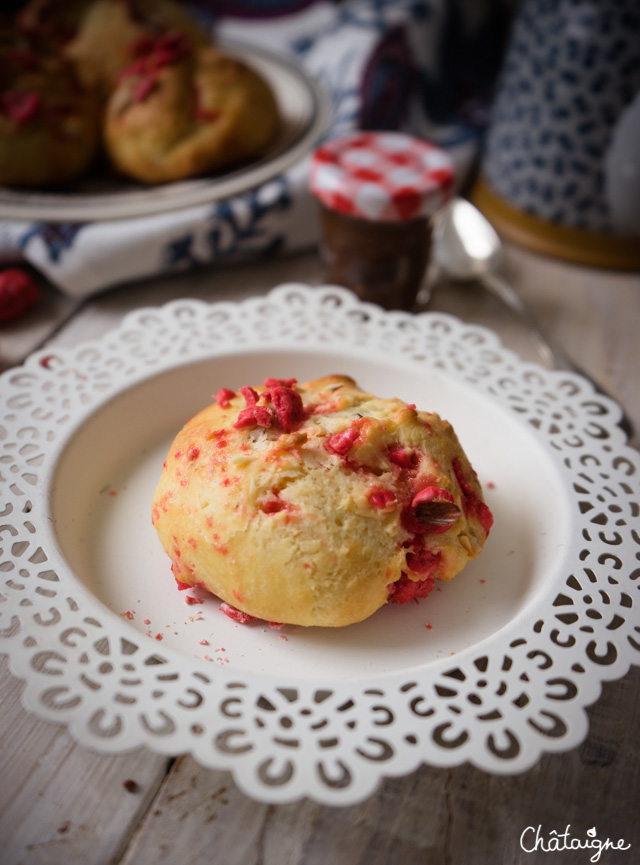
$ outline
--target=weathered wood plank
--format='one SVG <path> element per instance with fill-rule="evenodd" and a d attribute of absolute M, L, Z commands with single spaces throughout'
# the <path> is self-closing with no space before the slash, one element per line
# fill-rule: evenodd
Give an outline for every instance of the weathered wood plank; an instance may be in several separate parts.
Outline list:
<path fill-rule="evenodd" d="M 118 325 L 129 311 L 142 307 L 154 307 L 179 298 L 193 298 L 210 302 L 227 301 L 236 302 L 255 295 L 264 294 L 272 288 L 286 282 L 301 282 L 313 285 L 321 282 L 321 269 L 316 256 L 308 253 L 303 253 L 284 258 L 280 258 L 254 264 L 246 263 L 231 267 L 204 268 L 124 286 L 107 291 L 88 299 L 75 317 L 51 340 L 51 345 L 74 346 L 86 340 L 95 339 Z"/>
<path fill-rule="evenodd" d="M 142 750 L 115 757 L 98 755 L 77 744 L 63 727 L 38 720 L 24 710 L 20 702 L 21 683 L 10 675 L 6 659 L 0 661 L 0 729 L 2 733 L 0 753 L 0 862 L 4 865 L 56 865 L 60 863 L 90 863 L 94 865 L 108 865 L 116 861 L 166 775 L 168 759 Z"/>
<path fill-rule="evenodd" d="M 539 865 L 555 860 L 542 850 L 528 854 L 519 843 L 525 828 L 541 826 L 546 838 L 553 829 L 562 834 L 570 824 L 572 836 L 585 840 L 587 830 L 596 826 L 598 838 L 624 839 L 637 852 L 640 847 L 640 824 L 636 818 L 640 791 L 640 733 L 636 722 L 640 705 L 640 669 L 634 668 L 626 678 L 605 686 L 601 700 L 590 710 L 591 732 L 581 747 L 569 753 L 545 756 L 536 767 L 519 776 L 493 776 L 467 765 L 448 771 L 425 767 L 405 778 L 387 780 L 373 797 L 359 805 L 343 808 L 324 807 L 308 801 L 273 807 L 251 801 L 235 787 L 227 773 L 203 770 L 189 756 L 177 760 L 122 861 L 122 865 L 171 865 L 179 855 L 182 865 L 204 865 L 215 861 L 229 865 L 408 865 L 485 865 L 492 862 Z M 575 853 L 558 854 L 558 863 L 574 861 Z"/>
<path fill-rule="evenodd" d="M 67 297 L 42 280 L 37 279 L 42 291 L 38 304 L 20 318 L 11 322 L 0 323 L 0 372 L 23 362 L 26 357 L 42 345 L 56 330 L 64 325 L 83 304 L 80 300 Z"/>
<path fill-rule="evenodd" d="M 541 865 L 588 862 L 594 851 L 546 853 L 541 849 L 534 853 L 526 853 L 520 846 L 521 833 L 528 827 L 541 825 L 544 836 L 548 839 L 552 830 L 562 834 L 570 824 L 572 837 L 587 840 L 587 830 L 596 827 L 598 839 L 624 839 L 633 846 L 631 851 L 602 854 L 601 862 L 635 863 L 640 847 L 640 824 L 637 818 L 637 806 L 640 796 L 640 732 L 637 724 L 640 707 L 640 668 L 634 667 L 624 679 L 605 684 L 601 698 L 589 711 L 591 732 L 579 748 L 565 754 L 544 756 L 537 766 L 522 775 L 504 778 L 486 774 L 467 766 L 453 771 L 448 795 L 452 806 L 450 842 L 447 862 L 476 865 L 497 861 L 519 865 Z M 536 837 L 530 833 L 525 839 L 526 845 L 531 845 Z"/>
<path fill-rule="evenodd" d="M 636 272 L 622 272 L 583 267 L 543 257 L 510 244 L 506 249 L 505 272 L 534 312 L 546 331 L 564 346 L 570 356 L 577 363 L 624 406 L 637 430 L 640 425 L 640 402 L 635 371 L 640 368 L 640 343 L 637 337 L 637 327 L 640 320 L 640 275 Z M 638 444 L 640 440 L 637 433 L 633 441 Z"/>

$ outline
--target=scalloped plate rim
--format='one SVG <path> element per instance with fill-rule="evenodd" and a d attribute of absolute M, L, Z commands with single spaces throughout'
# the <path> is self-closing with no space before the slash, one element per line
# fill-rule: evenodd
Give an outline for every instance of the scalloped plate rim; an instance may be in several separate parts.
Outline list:
<path fill-rule="evenodd" d="M 299 283 L 286 283 L 274 289 L 269 294 L 256 296 L 237 302 L 208 303 L 203 301 L 184 299 L 171 301 L 163 307 L 147 307 L 130 312 L 123 319 L 120 324 L 97 339 L 86 341 L 71 349 L 67 348 L 53 349 L 53 351 L 63 357 L 71 357 L 98 344 L 105 343 L 116 332 L 120 332 L 133 324 L 136 317 L 148 313 L 156 314 L 166 307 L 175 307 L 185 303 L 192 303 L 209 308 L 216 307 L 237 307 L 245 303 L 259 303 L 267 301 L 271 298 L 277 299 L 287 291 L 296 290 L 316 292 L 316 290 Z M 634 662 L 622 653 L 611 667 L 602 667 L 598 669 L 599 676 L 590 682 L 590 693 L 587 700 L 583 700 L 572 708 L 584 716 L 586 706 L 591 705 L 599 698 L 603 682 L 619 678 L 625 674 Z M 222 351 L 204 351 L 193 354 L 176 364 L 175 360 L 162 358 L 152 370 L 146 369 L 126 382 L 125 390 L 143 382 L 150 377 L 174 368 L 178 365 L 188 365 L 212 357 L 219 357 L 225 353 L 223 346 Z M 51 713 L 43 709 L 38 710 L 30 701 L 31 688 L 28 675 L 23 675 L 18 669 L 20 665 L 11 644 L 5 648 L 0 642 L 0 654 L 8 654 L 11 673 L 28 683 L 24 691 L 25 706 L 32 714 L 54 720 Z M 577 746 L 575 742 L 562 740 L 555 743 L 551 741 L 535 755 L 530 755 L 525 762 L 529 765 L 512 770 L 506 763 L 501 774 L 518 774 L 538 762 L 542 753 L 549 752 L 565 751 Z M 489 328 L 477 328 L 491 335 L 503 356 L 520 368 L 529 369 L 533 372 L 541 371 L 545 377 L 556 377 L 554 371 L 549 372 L 534 364 L 526 364 L 502 346 L 499 336 Z M 37 373 L 39 361 L 52 352 L 45 349 L 33 353 L 22 367 L 9 369 L 0 376 L 0 391 L 6 379 L 22 369 Z M 351 678 L 344 682 L 333 682 L 332 685 L 336 692 L 347 690 L 355 682 L 368 684 L 376 681 L 397 678 L 398 671 L 388 671 L 377 677 L 364 676 Z M 415 669 L 416 676 L 421 668 L 440 669 L 455 663 L 468 654 L 477 650 L 477 643 L 460 652 L 456 659 L 442 658 Z M 77 428 L 92 414 L 97 411 L 118 393 L 119 389 L 102 394 L 87 410 Z M 479 758 L 477 764 L 472 756 L 464 756 L 455 761 L 456 754 L 452 753 L 447 766 L 459 765 L 468 762 L 476 765 L 484 771 L 497 771 L 486 767 Z M 117 622 L 117 614 L 101 603 L 73 574 L 74 584 L 82 585 L 83 590 L 93 597 L 103 610 L 106 609 L 117 624 L 122 624 L 118 631 L 126 634 L 124 623 Z M 53 452 L 59 456 L 75 431 L 71 428 L 62 434 Z M 89 738 L 81 729 L 75 729 L 72 721 L 65 721 L 66 725 L 78 741 L 89 744 Z M 184 655 L 170 647 L 164 647 L 157 652 L 166 655 L 173 660 L 185 661 Z M 428 317 L 434 316 L 463 324 L 467 330 L 474 329 L 449 314 L 427 312 L 422 314 Z M 228 671 L 231 677 L 246 676 L 260 682 L 265 678 L 263 674 L 252 674 L 244 670 L 240 674 Z M 299 684 L 309 687 L 310 683 L 308 679 L 300 680 L 291 677 L 283 687 L 295 687 Z M 576 378 L 596 396 L 590 382 L 578 375 L 571 373 L 565 375 L 569 379 Z M 264 343 L 260 343 L 254 347 L 254 352 L 282 346 L 272 344 L 270 338 Z M 319 288 L 339 291 L 353 303 L 353 296 L 348 292 L 334 286 L 324 286 Z M 382 770 L 376 783 L 379 784 L 382 778 L 406 774 L 402 771 L 386 773 Z M 52 477 L 58 457 L 47 466 L 45 478 Z M 614 406 L 621 412 L 620 406 L 612 400 L 597 394 L 598 399 L 609 405 Z M 152 738 L 146 743 L 153 751 L 165 753 L 161 747 L 153 747 L 157 741 Z M 616 444 L 621 451 L 635 452 L 620 439 Z M 206 662 L 194 658 L 195 666 L 200 670 L 208 670 Z M 307 343 L 308 347 L 327 350 L 327 344 L 314 343 Z M 275 792 L 273 801 L 292 801 L 298 799 L 298 795 L 294 794 L 291 799 L 277 798 Z M 219 676 L 227 678 L 225 668 L 217 669 L 214 677 Z M 513 622 L 498 630 L 498 634 L 508 633 Z M 241 787 L 251 795 L 256 796 L 256 789 L 248 789 L 243 782 Z M 220 760 L 221 767 L 228 768 L 229 758 Z M 524 419 L 517 418 L 530 433 L 531 429 Z M 550 588 L 544 592 L 544 600 L 547 601 L 551 592 Z M 366 309 L 368 305 L 355 302 L 358 309 Z M 522 616 L 528 619 L 530 615 L 528 608 L 522 612 Z M 481 645 L 495 639 L 493 635 L 486 638 Z M 417 361 L 403 358 L 403 362 L 409 362 L 417 365 Z M 367 790 L 361 798 L 369 796 L 372 790 Z M 351 797 L 348 803 L 353 803 L 359 799 Z M 105 751 L 113 753 L 112 749 L 105 747 Z M 197 756 L 197 745 L 192 752 Z M 90 739 L 91 745 L 95 747 L 95 741 Z M 331 802 L 331 797 L 327 794 L 327 802 Z M 278 681 L 282 682 L 282 676 L 277 676 Z M 51 537 L 55 540 L 55 534 L 51 532 Z M 378 307 L 368 307 L 376 311 Z M 42 369 L 42 375 L 46 376 L 46 372 Z M 323 687 L 317 682 L 316 687 Z M 129 750 L 121 747 L 120 751 Z M 295 345 L 296 351 L 301 347 Z M 448 370 L 445 375 L 451 374 Z"/>

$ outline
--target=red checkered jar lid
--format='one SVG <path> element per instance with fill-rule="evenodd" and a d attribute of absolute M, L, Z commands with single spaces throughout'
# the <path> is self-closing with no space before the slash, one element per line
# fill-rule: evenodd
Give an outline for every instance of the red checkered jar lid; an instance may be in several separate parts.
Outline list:
<path fill-rule="evenodd" d="M 450 199 L 453 191 L 454 173 L 453 163 L 447 152 L 434 144 L 402 133 L 386 132 L 360 132 L 327 142 L 316 150 L 311 161 L 310 184 L 312 193 L 329 209 L 371 221 L 398 222 L 433 215 Z"/>

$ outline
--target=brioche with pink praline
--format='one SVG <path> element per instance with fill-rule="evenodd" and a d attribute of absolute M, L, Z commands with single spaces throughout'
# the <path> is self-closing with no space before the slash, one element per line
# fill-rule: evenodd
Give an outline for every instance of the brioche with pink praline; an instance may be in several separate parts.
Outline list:
<path fill-rule="evenodd" d="M 333 374 L 301 385 L 294 379 L 267 379 L 261 387 L 221 388 L 214 403 L 190 420 L 176 437 L 167 456 L 153 502 L 152 519 L 180 587 L 199 585 L 215 594 L 243 616 L 306 626 L 343 626 L 363 620 L 384 605 L 426 597 L 436 580 L 449 581 L 481 551 L 493 521 L 477 478 L 450 424 L 436 414 L 419 411 L 398 399 L 381 399 L 362 391 L 350 377 Z"/>

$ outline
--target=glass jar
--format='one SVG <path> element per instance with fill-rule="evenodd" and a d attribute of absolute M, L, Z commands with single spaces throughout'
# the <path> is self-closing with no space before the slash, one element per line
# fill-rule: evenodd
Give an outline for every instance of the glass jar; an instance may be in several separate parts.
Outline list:
<path fill-rule="evenodd" d="M 432 144 L 401 133 L 377 132 L 361 132 L 327 142 L 315 151 L 311 166 L 311 190 L 319 202 L 321 231 L 319 251 L 325 267 L 327 282 L 349 287 L 363 300 L 373 302 L 387 309 L 412 309 L 429 263 L 433 215 L 451 198 L 454 179 L 453 164 L 447 152 Z"/>

